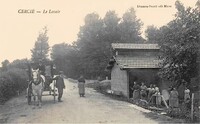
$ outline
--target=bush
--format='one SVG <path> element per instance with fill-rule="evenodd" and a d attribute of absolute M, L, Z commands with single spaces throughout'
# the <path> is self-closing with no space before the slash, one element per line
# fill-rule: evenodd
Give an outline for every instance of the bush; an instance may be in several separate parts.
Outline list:
<path fill-rule="evenodd" d="M 181 104 L 180 104 L 179 108 L 169 108 L 167 111 L 167 115 L 169 115 L 171 117 L 183 119 L 187 122 L 192 122 L 191 119 L 191 107 L 190 109 L 191 104 L 188 106 L 187 104 L 183 103 Z M 193 122 L 199 122 L 200 118 L 199 117 L 200 114 L 197 106 L 194 105 L 194 118 Z"/>
<path fill-rule="evenodd" d="M 111 85 L 110 80 L 105 80 L 101 81 L 100 82 L 98 81 L 93 81 L 93 83 L 90 83 L 86 84 L 86 86 L 94 89 L 102 93 L 106 93 L 106 91 L 111 89 Z"/>
<path fill-rule="evenodd" d="M 199 99 L 195 99 L 197 100 L 194 100 L 194 119 L 196 122 L 200 122 L 200 110 L 199 105 L 200 107 L 200 103 Z"/>
<path fill-rule="evenodd" d="M 3 103 L 10 98 L 14 96 L 20 92 L 21 92 L 25 89 L 27 88 L 27 81 L 28 77 L 26 71 L 22 69 L 14 68 L 12 68 L 5 72 L 2 72 L 0 75 L 0 103 Z"/>

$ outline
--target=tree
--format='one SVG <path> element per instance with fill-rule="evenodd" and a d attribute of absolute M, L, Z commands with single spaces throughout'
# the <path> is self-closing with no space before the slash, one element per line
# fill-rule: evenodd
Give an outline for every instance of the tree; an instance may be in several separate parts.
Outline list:
<path fill-rule="evenodd" d="M 52 46 L 51 57 L 55 64 L 56 64 L 56 68 L 59 70 L 64 70 L 62 69 L 66 70 L 64 69 L 65 67 L 66 61 L 65 57 L 68 52 L 69 52 L 68 48 L 69 48 L 67 44 L 63 43 L 59 44 L 54 44 L 56 45 Z"/>
<path fill-rule="evenodd" d="M 79 75 L 79 61 L 80 63 L 79 59 L 78 52 L 76 48 L 76 46 L 67 44 L 65 43 L 60 43 L 62 44 L 57 44 L 52 47 L 52 50 L 51 57 L 56 65 L 57 69 L 60 70 L 64 71 L 65 74 L 69 77 L 73 78 L 77 78 Z"/>
<path fill-rule="evenodd" d="M 120 40 L 121 42 L 136 43 L 143 43 L 144 39 L 141 36 L 141 28 L 143 24 L 139 18 L 138 20 L 134 9 L 135 8 L 130 8 L 127 12 L 123 14 L 122 20 L 120 24 L 119 23 L 120 30 L 121 40 Z"/>
<path fill-rule="evenodd" d="M 158 43 L 159 40 L 160 42 L 160 30 L 156 27 L 153 25 L 150 26 L 149 25 L 145 31 L 145 35 L 147 38 L 147 43 Z"/>
<path fill-rule="evenodd" d="M 7 59 L 5 60 L 1 63 L 2 65 L 2 71 L 7 71 L 8 67 L 10 63 Z"/>
<path fill-rule="evenodd" d="M 35 43 L 34 47 L 31 51 L 32 55 L 32 61 L 37 62 L 40 60 L 44 60 L 42 61 L 48 60 L 48 56 L 49 48 L 48 40 L 47 31 L 48 33 L 47 27 L 44 27 L 43 32 L 39 33 L 39 35 Z"/>
<path fill-rule="evenodd" d="M 101 44 L 105 47 L 102 47 L 102 50 L 105 57 L 106 55 L 105 61 L 104 59 L 105 64 L 107 64 L 109 59 L 110 59 L 112 55 L 111 48 L 111 44 L 113 43 L 120 42 L 120 37 L 121 39 L 119 28 L 119 23 L 120 19 L 115 12 L 116 11 L 108 11 L 103 19 L 104 26 L 103 27 L 103 44 Z"/>
<path fill-rule="evenodd" d="M 85 23 L 84 25 L 80 27 L 80 30 L 78 34 L 78 38 L 76 42 L 72 45 L 69 46 L 65 44 L 58 44 L 53 46 L 52 51 L 52 58 L 57 64 L 61 69 L 65 69 L 68 76 L 75 77 L 80 75 L 81 74 L 85 74 L 83 75 L 87 78 L 94 78 L 92 79 L 99 77 L 99 76 L 104 77 L 108 75 L 108 72 L 104 71 L 112 55 L 111 48 L 111 43 L 122 42 L 127 42 L 127 40 L 122 40 L 122 35 L 124 39 L 126 37 L 125 34 L 121 35 L 122 32 L 120 28 L 120 19 L 115 12 L 116 11 L 108 11 L 103 19 L 101 19 L 97 13 L 91 13 L 85 16 Z M 133 32 L 128 32 L 131 36 L 126 39 L 130 39 L 135 42 L 137 41 L 134 39 L 140 39 L 141 37 L 142 36 L 138 36 L 139 32 L 138 23 L 140 26 L 140 20 L 136 19 L 136 17 L 132 15 L 131 15 L 132 10 L 128 15 L 124 14 L 124 20 L 121 25 L 123 28 L 127 23 L 126 27 L 127 26 L 132 26 L 131 30 L 130 27 L 128 28 Z M 137 27 L 137 29 L 133 28 Z"/>
<path fill-rule="evenodd" d="M 160 72 L 161 77 L 162 77 L 176 83 L 174 85 L 178 87 L 181 84 L 185 82 L 190 83 L 190 79 L 196 76 L 198 69 L 197 59 L 199 46 L 200 36 L 200 15 L 197 9 L 186 8 L 178 1 L 177 0 L 175 4 L 178 12 L 176 14 L 175 19 L 168 23 L 168 25 L 164 27 L 162 27 L 162 41 L 160 41 L 162 56 L 161 56 L 163 61 L 162 64 L 162 68 Z"/>
<path fill-rule="evenodd" d="M 104 41 L 109 43 L 110 45 L 110 43 L 119 42 L 120 40 L 119 24 L 120 19 L 115 12 L 116 11 L 108 11 L 103 19 L 104 27 L 104 39 L 105 39 Z"/>
<path fill-rule="evenodd" d="M 104 57 L 101 53 L 104 46 L 102 44 L 104 40 L 103 39 L 103 22 L 99 15 L 95 13 L 91 13 L 91 14 L 86 15 L 85 20 L 85 25 L 81 27 L 78 35 L 78 40 L 76 44 L 80 54 L 80 58 L 81 72 L 85 74 L 85 76 L 90 78 L 95 77 L 101 73 L 102 71 L 102 66 L 99 66 L 102 58 L 104 58 Z"/>
<path fill-rule="evenodd" d="M 200 13 L 200 0 L 198 0 L 196 3 L 196 5 Z"/>
<path fill-rule="evenodd" d="M 78 34 L 77 46 L 81 49 L 85 47 L 85 45 L 92 45 L 92 43 L 98 43 L 96 42 L 100 41 L 100 35 L 102 35 L 103 22 L 100 18 L 98 14 L 94 13 L 93 13 L 86 15 L 85 20 L 85 25 L 80 27 L 80 30 Z"/>
<path fill-rule="evenodd" d="M 106 64 L 107 66 L 108 62 L 112 55 L 111 48 L 111 43 L 120 42 L 126 42 L 143 43 L 140 31 L 142 24 L 140 20 L 136 18 L 134 9 L 132 8 L 124 14 L 121 22 L 120 23 L 120 18 L 118 18 L 116 13 L 114 12 L 116 11 L 108 11 L 103 19 L 100 18 L 98 14 L 94 13 L 88 14 L 85 18 L 85 25 L 83 25 L 80 29 L 78 36 L 77 46 L 80 54 L 80 57 L 81 63 L 80 63 L 82 70 L 83 73 L 90 77 L 104 76 L 108 74 L 105 72 Z"/>
<path fill-rule="evenodd" d="M 16 68 L 23 69 L 27 69 L 27 63 L 30 61 L 27 59 L 18 59 L 14 60 L 14 61 L 10 63 L 10 68 Z"/>

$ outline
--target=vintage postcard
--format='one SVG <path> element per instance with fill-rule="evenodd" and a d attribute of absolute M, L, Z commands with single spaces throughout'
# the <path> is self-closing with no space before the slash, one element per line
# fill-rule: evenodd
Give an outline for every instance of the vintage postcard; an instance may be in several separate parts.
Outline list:
<path fill-rule="evenodd" d="M 200 11 L 200 1 L 196 0 L 83 0 L 61 0 L 57 1 L 51 0 L 0 0 L 0 63 L 0 123 L 187 123 L 197 123 L 200 121 L 199 78 L 200 80 L 199 71 Z"/>

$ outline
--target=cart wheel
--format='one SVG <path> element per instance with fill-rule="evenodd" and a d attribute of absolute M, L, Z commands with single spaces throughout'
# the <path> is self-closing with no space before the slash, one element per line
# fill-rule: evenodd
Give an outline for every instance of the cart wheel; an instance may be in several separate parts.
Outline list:
<path fill-rule="evenodd" d="M 31 103 L 31 89 L 28 88 L 27 91 L 27 100 L 29 106 Z"/>
<path fill-rule="evenodd" d="M 56 97 L 55 84 L 55 80 L 53 83 L 53 91 L 54 103 L 56 102 Z"/>

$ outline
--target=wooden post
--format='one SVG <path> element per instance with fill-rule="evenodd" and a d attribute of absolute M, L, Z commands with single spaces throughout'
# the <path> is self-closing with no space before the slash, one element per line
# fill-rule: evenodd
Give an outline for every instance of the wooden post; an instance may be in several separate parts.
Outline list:
<path fill-rule="evenodd" d="M 53 84 L 53 91 L 54 103 L 56 102 L 56 93 L 55 89 L 56 85 L 56 81 L 54 79 Z"/>
<path fill-rule="evenodd" d="M 192 93 L 191 104 L 191 119 L 193 122 L 193 117 L 194 107 L 193 103 L 194 105 L 194 93 Z"/>

